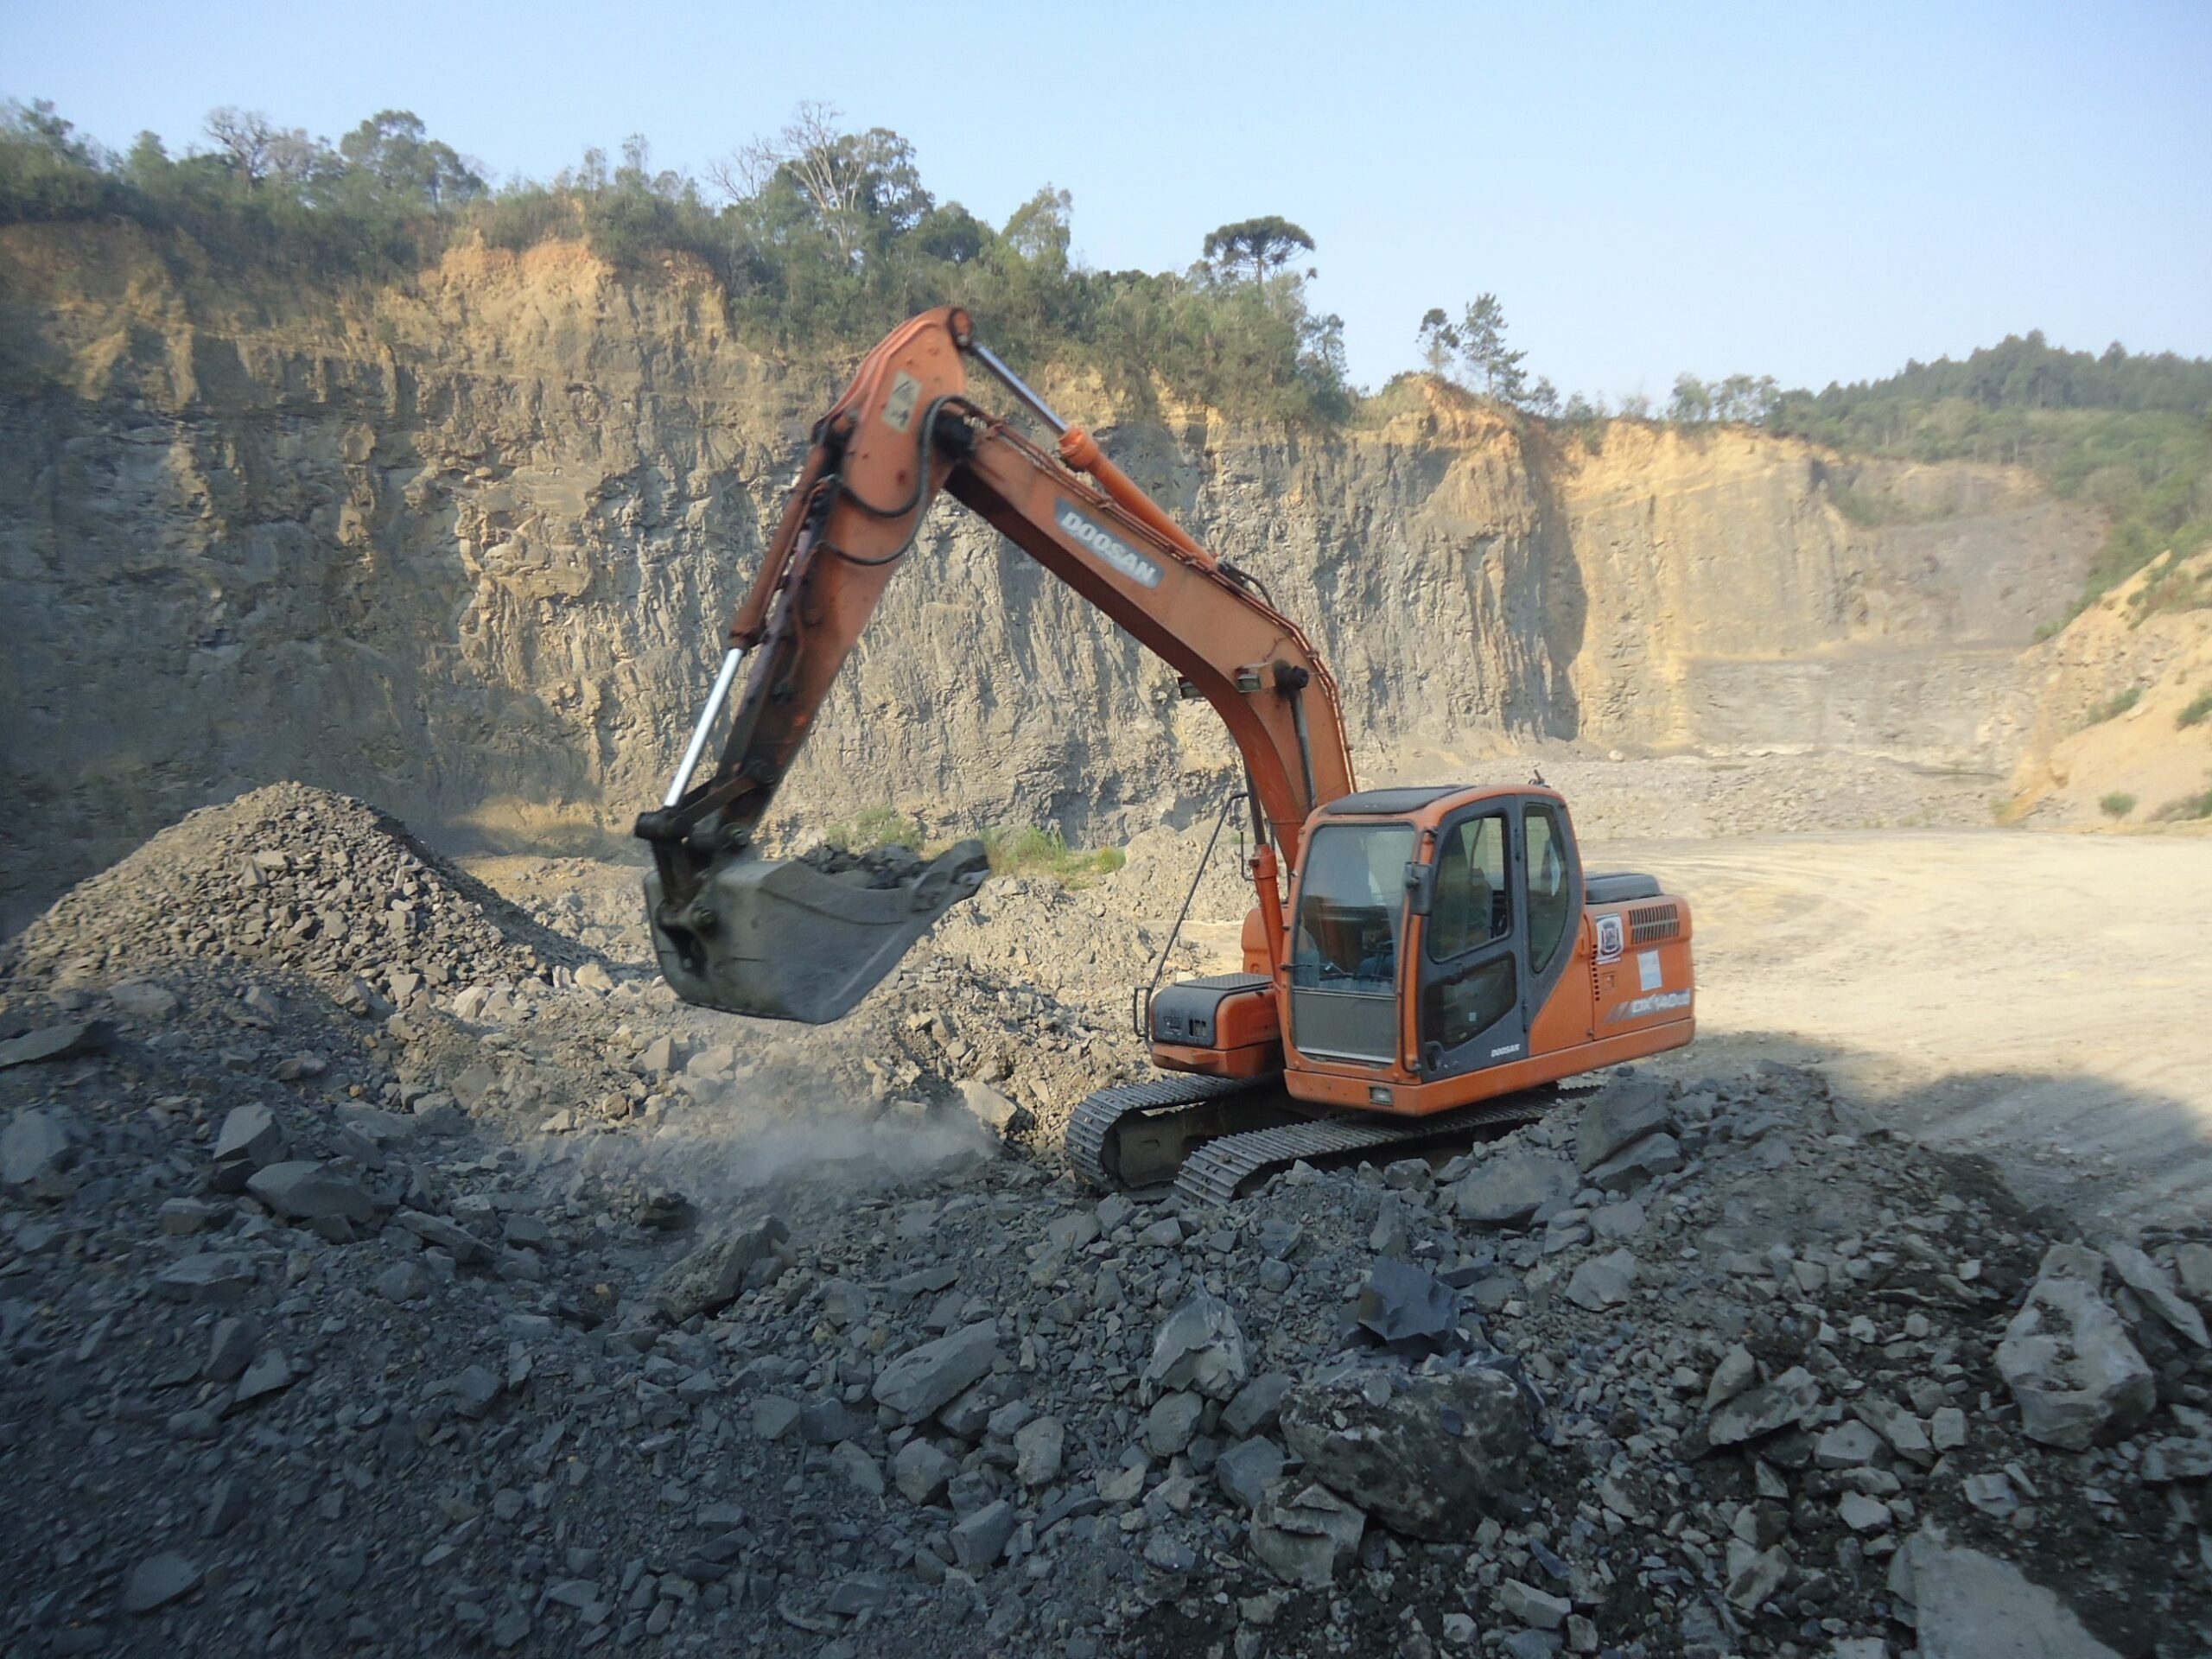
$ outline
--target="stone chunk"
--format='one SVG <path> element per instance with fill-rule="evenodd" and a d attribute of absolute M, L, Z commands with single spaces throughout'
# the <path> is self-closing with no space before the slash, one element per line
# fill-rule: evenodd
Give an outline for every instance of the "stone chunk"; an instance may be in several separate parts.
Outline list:
<path fill-rule="evenodd" d="M 1142 1376 L 1147 1396 L 1188 1389 L 1213 1400 L 1228 1401 L 1249 1376 L 1244 1343 L 1234 1314 L 1225 1303 L 1201 1289 L 1165 1320 L 1155 1338 L 1153 1356 Z"/>
<path fill-rule="evenodd" d="M 1212 1472 L 1218 1487 L 1233 1503 L 1248 1510 L 1256 1510 L 1268 1485 L 1279 1478 L 1286 1460 L 1283 1449 L 1272 1441 L 1262 1438 L 1241 1441 L 1219 1453 Z"/>
<path fill-rule="evenodd" d="M 170 1300 L 232 1306 L 241 1300 L 257 1276 L 252 1262 L 233 1253 L 209 1251 L 186 1256 L 163 1268 L 155 1278 L 156 1291 Z"/>
<path fill-rule="evenodd" d="M 2076 1452 L 2127 1433 L 2148 1414 L 2157 1401 L 2153 1373 L 2129 1339 L 2121 1319 L 2099 1294 L 2105 1258 L 2085 1247 L 2060 1243 L 2047 1251 L 2037 1281 L 1995 1352 L 1996 1368 L 2021 1409 L 2023 1432 L 2042 1443 Z"/>
<path fill-rule="evenodd" d="M 1637 1257 L 1624 1248 L 1582 1262 L 1571 1276 L 1566 1293 L 1569 1300 L 1586 1309 L 1597 1312 L 1628 1301 L 1640 1266 Z"/>
<path fill-rule="evenodd" d="M 247 1191 L 278 1214 L 307 1224 L 323 1236 L 342 1243 L 353 1238 L 353 1224 L 368 1223 L 376 1215 L 376 1205 L 369 1193 L 357 1184 L 329 1171 L 323 1164 L 312 1160 L 290 1160 L 270 1165 L 256 1171 L 247 1182 Z"/>
<path fill-rule="evenodd" d="M 1166 1458 L 1180 1452 L 1189 1445 L 1205 1408 L 1202 1396 L 1188 1391 L 1163 1395 L 1154 1403 L 1146 1416 L 1143 1433 L 1146 1446 L 1155 1457 Z"/>
<path fill-rule="evenodd" d="M 2200 1349 L 2212 1345 L 2202 1315 L 2181 1297 L 2169 1274 L 2139 1249 L 2122 1243 L 2107 1246 L 2104 1255 L 2120 1280 L 2142 1299 L 2163 1321 Z"/>
<path fill-rule="evenodd" d="M 1001 1498 L 978 1510 L 951 1528 L 950 1538 L 958 1566 L 971 1573 L 988 1568 L 997 1561 L 1015 1529 L 1015 1516 L 1012 1503 Z"/>
<path fill-rule="evenodd" d="M 1586 1173 L 1611 1159 L 1640 1138 L 1669 1127 L 1668 1090 L 1659 1083 L 1630 1077 L 1613 1084 L 1585 1107 L 1577 1128 L 1576 1160 L 1578 1169 Z"/>
<path fill-rule="evenodd" d="M 830 1466 L 857 1492 L 866 1497 L 880 1497 L 885 1492 L 885 1478 L 880 1466 L 864 1447 L 851 1440 L 846 1440 L 835 1446 L 830 1455 Z"/>
<path fill-rule="evenodd" d="M 198 1564 L 177 1551 L 163 1551 L 141 1562 L 131 1573 L 124 1587 L 119 1602 L 122 1611 L 134 1615 L 148 1614 L 190 1593 L 200 1582 L 201 1570 Z"/>
<path fill-rule="evenodd" d="M 263 1353 L 239 1377 L 234 1396 L 235 1402 L 241 1405 L 289 1388 L 293 1379 L 289 1361 L 280 1351 L 271 1349 Z"/>
<path fill-rule="evenodd" d="M 667 1318 L 679 1325 L 696 1315 L 715 1313 L 736 1300 L 754 1265 L 774 1253 L 776 1246 L 789 1239 L 788 1230 L 778 1217 L 769 1217 L 755 1223 L 724 1229 L 697 1247 L 667 1271 L 654 1291 L 653 1302 Z"/>
<path fill-rule="evenodd" d="M 1767 1384 L 1743 1391 L 1713 1411 L 1706 1430 L 1710 1445 L 1718 1446 L 1738 1444 L 1770 1434 L 1807 1416 L 1819 1405 L 1820 1389 L 1817 1381 L 1803 1367 L 1792 1367 Z"/>
<path fill-rule="evenodd" d="M 880 1403 L 912 1419 L 925 1418 L 942 1408 L 990 1370 L 998 1355 L 998 1326 L 988 1319 L 917 1347 L 894 1359 L 879 1373 L 873 1386 L 873 1396 Z"/>
<path fill-rule="evenodd" d="M 2114 1651 L 2091 1636 L 2064 1600 L 2008 1563 L 1976 1550 L 1952 1547 L 1940 1532 L 1928 1527 L 1912 1536 L 1892 1557 L 1887 1586 L 1917 1631 L 1917 1648 L 1928 1659 L 1997 1659 L 2033 1655 L 2033 1659 L 2119 1659 Z"/>
<path fill-rule="evenodd" d="M 0 1071 L 24 1065 L 67 1058 L 96 1052 L 105 1046 L 111 1032 L 106 1022 L 98 1020 L 60 1025 L 42 1028 L 0 1044 Z"/>
<path fill-rule="evenodd" d="M 916 1504 L 931 1504 L 943 1497 L 950 1478 L 957 1471 L 957 1464 L 931 1441 L 918 1437 L 908 1442 L 891 1459 L 890 1470 L 893 1482 L 905 1497 Z"/>
<path fill-rule="evenodd" d="M 48 1182 L 67 1169 L 74 1155 L 66 1116 L 57 1109 L 27 1108 L 16 1110 L 0 1135 L 0 1181 L 10 1186 L 32 1186 Z"/>
<path fill-rule="evenodd" d="M 227 1114 L 219 1130 L 213 1154 L 217 1166 L 217 1185 L 221 1190 L 243 1191 L 252 1173 L 284 1158 L 287 1147 L 285 1135 L 270 1108 L 257 1103 L 236 1107 Z"/>
<path fill-rule="evenodd" d="M 1229 1433 L 1241 1437 L 1252 1435 L 1275 1421 L 1281 1402 L 1294 1384 L 1294 1379 L 1286 1373 L 1266 1373 L 1249 1383 L 1232 1398 L 1222 1414 L 1222 1426 Z"/>
<path fill-rule="evenodd" d="M 1026 1487 L 1046 1486 L 1058 1478 L 1064 1458 L 1065 1430 L 1057 1420 L 1040 1418 L 1023 1425 L 1014 1435 L 1014 1446 L 1016 1455 L 1016 1477 Z"/>
<path fill-rule="evenodd" d="M 1516 1519 L 1533 1437 L 1529 1408 L 1519 1387 L 1504 1373 L 1482 1366 L 1440 1372 L 1341 1371 L 1294 1387 L 1281 1402 L 1281 1427 L 1289 1448 L 1306 1461 L 1307 1473 L 1402 1533 L 1437 1540 L 1462 1539 L 1485 1515 Z"/>
<path fill-rule="evenodd" d="M 1453 1340 L 1459 1319 L 1458 1298 L 1452 1288 L 1428 1273 L 1400 1261 L 1386 1259 L 1376 1262 L 1367 1274 L 1356 1304 L 1355 1315 L 1360 1325 L 1384 1344 L 1416 1345 L 1420 1349 L 1439 1352 Z"/>
<path fill-rule="evenodd" d="M 108 990 L 109 1001 L 122 1014 L 147 1021 L 164 1021 L 175 1014 L 181 1003 L 174 993 L 150 982 L 131 981 L 116 984 Z"/>
<path fill-rule="evenodd" d="M 1575 1190 L 1575 1172 L 1562 1160 L 1526 1147 L 1491 1156 L 1452 1188 L 1452 1204 L 1459 1217 L 1485 1228 L 1519 1228 L 1526 1225 L 1540 1207 Z"/>
<path fill-rule="evenodd" d="M 482 1260 L 488 1255 L 487 1247 L 473 1233 L 450 1219 L 416 1210 L 402 1209 L 393 1217 L 394 1224 L 430 1245 L 446 1251 L 456 1262 L 466 1265 Z"/>
<path fill-rule="evenodd" d="M 973 1078 L 962 1081 L 958 1087 L 963 1105 L 969 1115 L 980 1125 L 995 1135 L 1003 1135 L 1021 1109 L 1017 1103 L 988 1083 Z"/>
<path fill-rule="evenodd" d="M 1684 1160 L 1679 1143 L 1672 1135 L 1659 1133 L 1644 1136 L 1611 1159 L 1586 1173 L 1586 1181 L 1609 1193 L 1634 1193 L 1658 1176 L 1681 1169 Z"/>
<path fill-rule="evenodd" d="M 1354 1559 L 1365 1529 L 1366 1516 L 1321 1485 L 1298 1480 L 1278 1480 L 1270 1484 L 1252 1514 L 1249 1534 L 1253 1552 L 1263 1565 L 1286 1582 L 1310 1588 L 1326 1588 L 1340 1567 Z"/>
<path fill-rule="evenodd" d="M 1530 1628 L 1554 1631 L 1561 1626 L 1573 1609 L 1571 1601 L 1540 1590 L 1516 1580 L 1506 1579 L 1498 1591 L 1499 1605 L 1507 1616 Z"/>
<path fill-rule="evenodd" d="M 2174 1248 L 2174 1263 L 2183 1292 L 2201 1305 L 2212 1306 L 2212 1245 L 2185 1241 Z"/>

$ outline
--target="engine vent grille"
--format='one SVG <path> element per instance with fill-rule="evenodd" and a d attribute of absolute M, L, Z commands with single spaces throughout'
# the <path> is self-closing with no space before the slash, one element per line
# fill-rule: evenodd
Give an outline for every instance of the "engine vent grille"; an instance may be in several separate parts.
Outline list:
<path fill-rule="evenodd" d="M 1640 945 L 1677 938 L 1681 931 L 1679 907 L 1671 903 L 1632 908 L 1628 913 L 1632 944 Z"/>

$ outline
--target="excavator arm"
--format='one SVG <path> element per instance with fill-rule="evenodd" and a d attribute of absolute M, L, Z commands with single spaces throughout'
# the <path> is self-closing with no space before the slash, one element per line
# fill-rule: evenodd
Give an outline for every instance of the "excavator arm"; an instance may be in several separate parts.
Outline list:
<path fill-rule="evenodd" d="M 943 911 L 981 883 L 982 849 L 963 842 L 907 885 L 880 890 L 839 881 L 809 865 L 761 860 L 753 844 L 757 828 L 805 740 L 838 672 L 940 493 L 961 501 L 1167 664 L 1219 713 L 1246 762 L 1260 843 L 1252 867 L 1271 955 L 1282 950 L 1279 849 L 1294 866 L 1308 815 L 1355 788 L 1336 685 L 1305 635 L 1244 575 L 1203 550 L 1097 449 L 976 340 L 966 313 L 944 307 L 909 321 L 877 346 L 820 424 L 760 570 L 730 627 L 721 675 L 664 805 L 637 821 L 656 861 L 646 893 L 656 946 L 670 981 L 686 999 L 737 1012 L 821 1022 L 845 1013 Z M 969 364 L 980 364 L 1058 436 L 1054 454 L 969 399 Z M 745 683 L 718 761 L 702 781 L 692 781 L 741 667 Z"/>

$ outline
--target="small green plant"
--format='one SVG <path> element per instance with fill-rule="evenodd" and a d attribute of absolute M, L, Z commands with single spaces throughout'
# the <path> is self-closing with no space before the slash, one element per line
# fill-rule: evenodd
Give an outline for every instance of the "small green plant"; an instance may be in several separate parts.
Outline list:
<path fill-rule="evenodd" d="M 1070 849 L 1061 830 L 1032 826 L 1002 826 L 985 831 L 982 836 L 994 873 L 1001 874 L 1045 875 L 1075 888 L 1099 877 L 1121 869 L 1126 862 L 1126 855 L 1120 849 L 1106 848 L 1082 853 Z"/>
<path fill-rule="evenodd" d="M 2122 791 L 2113 791 L 2101 796 L 2099 804 L 2101 810 L 2108 817 L 2116 820 L 2124 819 L 2133 810 L 2137 804 L 2137 798 L 2133 794 Z"/>
<path fill-rule="evenodd" d="M 2212 818 L 2212 788 L 2208 788 L 2202 792 L 2181 798 L 2161 807 L 2152 817 L 2158 821 L 2189 821 Z"/>
<path fill-rule="evenodd" d="M 2142 696 L 2142 687 L 2133 686 L 2092 707 L 2084 721 L 2085 728 L 2106 722 L 2130 710 L 2139 703 Z"/>
<path fill-rule="evenodd" d="M 852 823 L 831 825 L 822 836 L 822 842 L 856 853 L 870 851 L 889 845 L 899 845 L 919 850 L 925 840 L 920 825 L 891 807 L 873 807 L 863 810 Z"/>
<path fill-rule="evenodd" d="M 2177 719 L 2177 728 L 2185 729 L 2201 722 L 2212 714 L 2212 687 L 2209 687 L 2200 692 L 2181 712 Z"/>

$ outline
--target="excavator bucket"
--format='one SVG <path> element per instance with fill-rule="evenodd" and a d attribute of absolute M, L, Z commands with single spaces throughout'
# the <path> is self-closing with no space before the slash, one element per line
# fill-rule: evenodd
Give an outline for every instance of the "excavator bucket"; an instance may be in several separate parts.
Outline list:
<path fill-rule="evenodd" d="M 833 874 L 804 861 L 766 861 L 747 852 L 716 859 L 691 903 L 674 916 L 664 914 L 658 871 L 645 879 L 647 915 L 664 976 L 684 1001 L 734 1014 L 822 1025 L 842 1017 L 894 967 L 910 947 L 953 905 L 975 894 L 989 872 L 983 845 L 963 841 L 904 878 L 888 881 L 884 869 L 862 864 Z"/>

